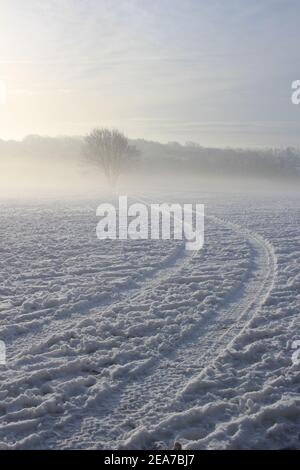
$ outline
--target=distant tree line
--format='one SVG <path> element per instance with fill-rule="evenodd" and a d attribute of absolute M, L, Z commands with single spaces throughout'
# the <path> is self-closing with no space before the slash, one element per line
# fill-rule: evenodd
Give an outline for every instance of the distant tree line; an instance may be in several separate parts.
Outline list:
<path fill-rule="evenodd" d="M 119 146 L 117 149 L 132 157 L 140 155 L 138 159 L 132 158 L 133 165 L 129 166 L 130 171 L 153 173 L 158 173 L 174 171 L 182 173 L 207 174 L 226 177 L 238 176 L 253 177 L 257 176 L 286 178 L 295 179 L 300 177 L 300 149 L 293 148 L 267 149 L 207 148 L 193 142 L 189 142 L 183 145 L 176 142 L 165 144 L 140 139 L 136 140 L 124 140 L 119 136 L 117 140 Z M 58 160 L 83 165 L 90 165 L 93 159 L 103 156 L 101 146 L 105 141 L 98 141 L 98 154 L 92 151 L 87 156 L 86 146 L 88 141 L 83 137 L 59 137 L 55 138 L 35 136 L 29 136 L 21 141 L 8 141 L 0 140 L 0 158 L 32 158 L 41 160 L 46 159 L 54 162 Z M 107 172 L 113 180 L 117 166 L 109 168 L 104 160 L 101 171 Z M 95 149 L 97 135 L 91 133 L 89 150 Z M 115 157 L 118 164 L 119 153 L 115 153 Z"/>
<path fill-rule="evenodd" d="M 270 177 L 299 178 L 300 174 L 300 149 L 292 148 L 249 149 L 237 148 L 207 148 L 195 143 L 189 142 L 184 145 L 174 142 L 163 144 L 141 140 L 136 140 L 134 143 L 141 152 L 142 158 L 141 166 L 148 169 L 148 171 L 156 171 L 157 168 L 168 171 L 171 169 L 175 171 L 186 172 L 191 172 L 194 174 L 206 173 L 219 176 L 239 176 L 252 177 L 261 176 Z"/>

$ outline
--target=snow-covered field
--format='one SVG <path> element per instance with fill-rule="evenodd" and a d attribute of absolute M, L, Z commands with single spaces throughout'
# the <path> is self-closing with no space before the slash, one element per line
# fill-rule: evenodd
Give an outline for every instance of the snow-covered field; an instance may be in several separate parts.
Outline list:
<path fill-rule="evenodd" d="M 188 202 L 195 201 L 205 204 L 205 243 L 203 249 L 195 253 L 186 250 L 182 241 L 100 241 L 95 237 L 97 201 L 82 202 L 0 203 L 0 340 L 6 341 L 7 363 L 0 366 L 0 447 L 4 449 L 75 448 L 169 448 L 176 439 L 189 449 L 300 448 L 300 366 L 292 362 L 292 342 L 300 338 L 299 322 L 300 262 L 299 235 L 299 197 L 289 194 L 269 195 L 215 195 L 190 193 L 162 197 L 165 201 Z"/>

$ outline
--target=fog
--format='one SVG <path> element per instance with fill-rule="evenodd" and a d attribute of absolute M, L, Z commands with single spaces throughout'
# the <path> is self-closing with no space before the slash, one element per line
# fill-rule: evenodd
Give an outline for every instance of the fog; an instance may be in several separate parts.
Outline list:
<path fill-rule="evenodd" d="M 297 190 L 299 183 L 300 155 L 297 149 L 229 149 L 205 148 L 191 142 L 184 145 L 174 142 L 164 144 L 142 140 L 132 141 L 141 153 L 137 161 L 125 168 L 114 188 L 110 187 L 101 167 L 93 165 L 85 156 L 83 146 L 83 138 L 73 137 L 50 138 L 35 136 L 30 136 L 21 141 L 0 141 L 0 199 L 55 198 L 75 197 L 82 198 L 99 197 L 112 192 L 122 192 L 128 194 L 136 192 L 155 191 L 188 191 L 197 190 L 217 192 L 228 191 L 266 191 Z"/>
<path fill-rule="evenodd" d="M 78 197 L 90 196 L 98 191 L 107 187 L 107 183 L 103 174 L 99 170 L 97 173 L 87 170 L 81 167 L 79 162 L 73 161 L 68 162 L 55 159 L 44 158 L 39 159 L 27 156 L 26 158 L 14 157 L 16 158 L 3 157 L 0 161 L 0 198 L 26 198 L 51 197 L 80 196 Z"/>

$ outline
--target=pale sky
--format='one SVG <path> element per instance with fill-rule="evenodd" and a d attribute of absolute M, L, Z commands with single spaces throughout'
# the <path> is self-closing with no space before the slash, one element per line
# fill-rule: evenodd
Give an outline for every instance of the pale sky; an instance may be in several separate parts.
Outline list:
<path fill-rule="evenodd" d="M 300 107 L 291 103 L 291 82 L 300 78 L 299 37 L 300 1 L 293 0 L 0 0 L 0 139 L 21 138 L 28 134 L 57 135 L 83 135 L 96 126 L 118 127 L 129 136 L 162 141 L 196 141 L 203 145 L 216 146 L 300 146 Z"/>

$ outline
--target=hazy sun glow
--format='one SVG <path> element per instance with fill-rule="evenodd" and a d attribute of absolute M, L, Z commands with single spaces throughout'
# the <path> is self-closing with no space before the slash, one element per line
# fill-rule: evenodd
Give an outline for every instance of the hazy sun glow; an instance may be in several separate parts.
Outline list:
<path fill-rule="evenodd" d="M 206 145 L 299 145 L 299 108 L 290 104 L 290 83 L 299 77 L 297 41 L 300 4 L 296 1 L 264 0 L 225 1 L 191 0 L 155 0 L 151 2 L 147 0 L 0 0 L 0 139 L 21 138 L 27 134 L 59 135 L 64 134 L 81 135 L 97 125 L 118 127 L 131 136 L 165 141 L 172 140 L 194 140 Z"/>

